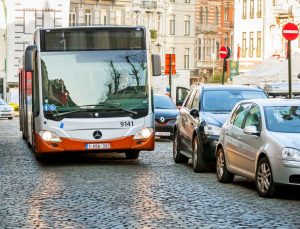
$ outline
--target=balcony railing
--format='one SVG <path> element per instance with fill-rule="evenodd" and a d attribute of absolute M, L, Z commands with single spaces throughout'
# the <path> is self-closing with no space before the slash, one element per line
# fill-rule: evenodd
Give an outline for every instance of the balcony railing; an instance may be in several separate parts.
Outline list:
<path fill-rule="evenodd" d="M 217 25 L 209 24 L 200 24 L 199 27 L 199 31 L 202 32 L 207 32 L 205 33 L 212 32 L 217 32 Z"/>
<path fill-rule="evenodd" d="M 141 8 L 148 9 L 156 9 L 157 7 L 157 1 L 142 1 Z"/>
<path fill-rule="evenodd" d="M 280 15 L 290 15 L 292 12 L 292 8 L 290 6 L 286 5 L 277 5 L 273 7 L 273 14 Z"/>

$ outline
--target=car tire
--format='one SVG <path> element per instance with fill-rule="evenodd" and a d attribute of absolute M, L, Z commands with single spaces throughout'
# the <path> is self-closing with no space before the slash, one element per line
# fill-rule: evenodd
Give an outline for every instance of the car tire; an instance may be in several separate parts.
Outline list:
<path fill-rule="evenodd" d="M 193 140 L 193 152 L 192 159 L 193 171 L 197 173 L 204 172 L 208 171 L 209 170 L 209 166 L 207 162 L 206 162 L 204 158 L 203 147 L 199 140 L 197 136 L 195 136 Z"/>
<path fill-rule="evenodd" d="M 173 158 L 175 163 L 187 163 L 189 159 L 189 158 L 181 154 L 180 150 L 181 146 L 180 148 L 181 143 L 180 140 L 180 136 L 178 132 L 179 131 L 175 131 L 174 135 L 173 144 Z"/>
<path fill-rule="evenodd" d="M 12 117 L 7 118 L 10 120 L 11 120 L 14 118 Z"/>
<path fill-rule="evenodd" d="M 140 151 L 133 150 L 131 151 L 127 151 L 125 152 L 126 158 L 127 159 L 138 159 L 140 152 Z"/>
<path fill-rule="evenodd" d="M 224 151 L 222 147 L 221 147 L 217 150 L 216 161 L 216 173 L 218 181 L 222 183 L 230 183 L 232 182 L 234 178 L 234 174 L 228 171 L 227 167 L 226 162 Z"/>
<path fill-rule="evenodd" d="M 270 163 L 267 157 L 264 157 L 260 159 L 257 166 L 255 177 L 255 182 L 256 188 L 260 197 L 268 198 L 272 197 L 276 194 L 276 190 L 275 185 L 273 181 L 273 176 L 271 168 Z"/>

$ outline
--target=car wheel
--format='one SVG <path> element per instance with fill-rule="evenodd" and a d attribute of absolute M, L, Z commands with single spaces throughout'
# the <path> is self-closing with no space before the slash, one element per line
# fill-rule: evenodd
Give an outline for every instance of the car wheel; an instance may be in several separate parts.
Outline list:
<path fill-rule="evenodd" d="M 222 183 L 230 183 L 232 182 L 234 178 L 234 174 L 228 171 L 227 168 L 224 151 L 222 147 L 220 147 L 217 152 L 216 161 L 216 173 L 218 181 Z"/>
<path fill-rule="evenodd" d="M 137 159 L 139 156 L 140 151 L 127 151 L 126 153 L 125 151 L 126 157 L 126 159 Z"/>
<path fill-rule="evenodd" d="M 11 120 L 14 118 L 12 117 L 7 118 L 10 120 Z"/>
<path fill-rule="evenodd" d="M 256 171 L 255 182 L 256 188 L 258 192 L 261 197 L 272 197 L 274 196 L 276 192 L 274 183 L 273 182 L 273 177 L 271 167 L 268 158 L 264 157 L 259 160 Z"/>
<path fill-rule="evenodd" d="M 185 156 L 180 153 L 180 146 L 181 142 L 180 141 L 180 137 L 178 131 L 175 131 L 174 135 L 173 144 L 173 158 L 175 163 L 187 163 L 189 159 L 189 158 Z"/>
<path fill-rule="evenodd" d="M 192 159 L 193 169 L 196 173 L 208 171 L 209 167 L 207 163 L 204 158 L 203 152 L 203 148 L 201 142 L 200 144 L 199 140 L 197 136 L 193 139 L 193 152 Z"/>

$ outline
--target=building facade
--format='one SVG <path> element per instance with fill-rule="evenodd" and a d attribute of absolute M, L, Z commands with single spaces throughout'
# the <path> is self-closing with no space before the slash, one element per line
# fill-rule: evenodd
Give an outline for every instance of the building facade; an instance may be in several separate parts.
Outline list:
<path fill-rule="evenodd" d="M 225 46 L 231 48 L 233 47 L 233 33 L 234 7 L 233 0 L 196 0 L 196 12 L 195 16 L 196 20 L 195 25 L 196 38 L 195 47 L 195 72 L 193 81 L 206 82 L 212 80 L 214 76 L 216 71 L 220 72 L 222 68 L 222 61 L 219 57 L 219 50 L 221 46 Z"/>
<path fill-rule="evenodd" d="M 6 82 L 6 15 L 3 0 L 0 0 L 0 48 L 1 52 L 0 59 L 0 99 L 4 99 L 6 96 L 6 86 L 5 88 Z"/>
<path fill-rule="evenodd" d="M 239 60 L 240 73 L 247 71 L 255 67 L 255 66 L 271 56 L 285 57 L 286 45 L 286 41 L 282 35 L 282 27 L 288 22 L 294 22 L 300 29 L 300 5 L 298 0 L 274 0 L 270 1 L 262 0 L 243 0 L 239 1 L 235 1 L 235 7 L 236 11 L 235 15 L 234 46 L 234 50 L 240 50 L 239 55 L 235 54 L 234 58 Z M 293 52 L 299 50 L 300 46 L 300 38 L 291 42 Z"/>
<path fill-rule="evenodd" d="M 18 74 L 20 65 L 20 61 L 26 47 L 33 42 L 33 34 L 36 28 L 40 27 L 43 28 L 49 28 L 67 26 L 68 24 L 68 17 L 70 4 L 69 0 L 8 0 L 4 2 L 8 13 L 6 19 L 6 38 L 7 36 L 6 43 L 7 56 L 6 71 L 7 93 L 6 97 L 7 101 L 18 102 L 18 83 L 19 79 Z"/>

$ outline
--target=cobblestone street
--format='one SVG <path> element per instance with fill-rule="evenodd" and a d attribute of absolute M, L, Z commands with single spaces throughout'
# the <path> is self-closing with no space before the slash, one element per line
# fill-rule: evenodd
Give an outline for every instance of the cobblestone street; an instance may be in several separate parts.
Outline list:
<path fill-rule="evenodd" d="M 50 158 L 45 162 L 38 162 L 27 145 L 22 139 L 19 130 L 18 118 L 11 120 L 0 120 L 0 228 L 234 228 L 300 228 L 300 200 L 299 189 L 287 188 L 279 197 L 272 199 L 264 199 L 259 197 L 253 183 L 237 176 L 233 184 L 221 184 L 217 182 L 215 172 L 198 174 L 192 171 L 191 165 L 174 164 L 172 156 L 172 143 L 168 141 L 157 141 L 155 152 L 142 152 L 138 161 L 129 161 L 121 154 L 106 157 L 102 154 L 78 154 L 60 155 Z"/>

